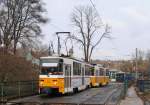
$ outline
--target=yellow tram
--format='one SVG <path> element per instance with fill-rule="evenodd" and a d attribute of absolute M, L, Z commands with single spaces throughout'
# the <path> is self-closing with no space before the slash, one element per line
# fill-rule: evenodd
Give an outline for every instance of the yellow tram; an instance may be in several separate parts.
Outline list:
<path fill-rule="evenodd" d="M 57 92 L 62 94 L 69 93 L 75 93 L 77 92 L 93 86 L 105 85 L 109 83 L 107 76 L 103 75 L 105 74 L 101 72 L 102 70 L 100 66 L 96 65 L 92 65 L 83 61 L 67 57 L 59 57 L 49 56 L 47 57 L 41 57 L 40 60 L 40 70 L 41 70 L 39 78 L 40 78 L 39 86 L 39 90 L 40 94 L 52 94 L 53 92 Z M 103 70 L 105 71 L 104 67 Z"/>

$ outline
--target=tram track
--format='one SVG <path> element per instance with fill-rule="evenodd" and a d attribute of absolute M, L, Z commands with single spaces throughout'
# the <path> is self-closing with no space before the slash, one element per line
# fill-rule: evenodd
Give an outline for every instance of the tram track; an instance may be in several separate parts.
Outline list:
<path fill-rule="evenodd" d="M 116 98 L 118 98 L 119 95 L 116 95 L 118 91 L 121 87 L 119 85 L 113 84 L 111 84 L 107 86 L 106 87 L 98 88 L 94 88 L 86 90 L 82 92 L 80 92 L 71 96 L 51 97 L 53 98 L 46 97 L 48 98 L 42 98 L 38 96 L 29 97 L 16 100 L 13 100 L 6 104 L 7 105 L 118 105 L 111 102 L 115 100 L 118 101 Z"/>
<path fill-rule="evenodd" d="M 123 86 L 119 87 L 117 88 L 119 89 L 114 90 L 114 91 L 108 98 L 105 104 L 103 105 L 118 105 L 123 96 L 122 92 L 123 94 Z"/>
<path fill-rule="evenodd" d="M 116 96 L 116 92 L 118 95 L 118 92 L 120 96 L 121 91 L 119 92 L 117 91 L 121 90 L 122 87 L 119 86 L 115 87 L 117 86 L 113 87 L 112 88 L 112 89 L 107 90 L 107 89 L 99 94 L 97 94 L 90 99 L 83 103 L 83 105 L 95 105 L 93 104 L 98 105 L 117 105 L 118 103 L 117 97 L 118 98 L 119 98 L 117 94 Z M 105 94 L 107 91 L 107 94 L 106 95 L 102 97 L 102 95 L 101 94 Z M 101 97 L 101 101 L 97 101 L 100 99 Z M 115 99 L 114 97 L 115 95 Z M 103 102 L 102 100 L 103 98 Z M 115 100 L 115 104 L 114 102 Z"/>

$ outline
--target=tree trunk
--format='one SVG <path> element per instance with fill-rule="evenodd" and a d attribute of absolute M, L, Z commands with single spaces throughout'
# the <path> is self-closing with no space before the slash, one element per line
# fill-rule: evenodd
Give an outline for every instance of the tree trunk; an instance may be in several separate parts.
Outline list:
<path fill-rule="evenodd" d="M 5 45 L 3 48 L 3 52 L 4 54 L 8 54 L 8 45 Z"/>
<path fill-rule="evenodd" d="M 14 46 L 13 50 L 14 56 L 16 53 L 16 44 L 17 46 L 16 42 L 14 42 Z"/>

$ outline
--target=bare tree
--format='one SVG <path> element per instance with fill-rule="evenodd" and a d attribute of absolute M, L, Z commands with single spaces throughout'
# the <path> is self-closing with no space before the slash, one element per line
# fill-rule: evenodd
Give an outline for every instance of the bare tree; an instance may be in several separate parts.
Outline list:
<path fill-rule="evenodd" d="M 75 10 L 73 11 L 71 19 L 73 24 L 76 28 L 78 33 L 75 35 L 71 35 L 72 39 L 76 40 L 82 47 L 84 52 L 85 61 L 88 62 L 91 60 L 91 57 L 94 49 L 101 43 L 102 39 L 107 38 L 111 38 L 109 32 L 110 34 L 110 28 L 107 24 L 104 29 L 102 29 L 102 25 L 100 20 L 98 16 L 98 14 L 94 8 L 88 6 L 86 7 L 79 7 L 75 8 Z"/>
<path fill-rule="evenodd" d="M 73 55 L 73 41 L 71 37 L 71 34 L 69 34 L 68 37 L 65 38 L 64 43 L 66 51 L 67 56 L 70 56 Z M 70 49 L 69 46 L 68 45 L 70 45 Z M 71 54 L 72 55 L 70 55 L 70 54 Z"/>
<path fill-rule="evenodd" d="M 0 35 L 0 47 L 2 43 L 1 37 L 1 33 Z"/>
<path fill-rule="evenodd" d="M 38 44 L 33 48 L 32 49 L 32 55 L 37 58 L 40 58 L 42 56 L 48 56 L 49 54 L 49 47 L 46 45 L 42 44 Z"/>
<path fill-rule="evenodd" d="M 146 54 L 146 59 L 150 64 L 150 50 L 148 50 Z"/>
<path fill-rule="evenodd" d="M 137 62 L 138 66 L 142 66 L 143 65 L 145 61 L 144 60 L 145 55 L 144 51 L 143 51 L 139 49 L 138 48 L 137 55 Z M 133 61 L 136 61 L 136 55 L 134 54 L 132 54 L 132 57 Z"/>
<path fill-rule="evenodd" d="M 22 44 L 23 43 L 29 43 L 33 41 L 36 38 L 40 36 L 41 36 L 41 32 L 40 23 L 46 23 L 47 19 L 43 17 L 42 13 L 45 12 L 45 8 L 44 10 L 43 7 L 41 0 L 1 0 L 0 7 L 0 36 L 1 42 L 5 45 L 6 53 L 10 46 L 13 46 L 13 51 L 14 55 L 16 52 L 16 48 L 18 43 Z"/>

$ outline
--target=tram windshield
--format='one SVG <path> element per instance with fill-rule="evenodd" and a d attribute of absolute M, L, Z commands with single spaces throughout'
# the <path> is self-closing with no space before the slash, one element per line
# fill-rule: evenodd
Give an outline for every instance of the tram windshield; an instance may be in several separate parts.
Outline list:
<path fill-rule="evenodd" d="M 62 61 L 58 59 L 59 60 L 55 59 L 51 59 L 47 60 L 43 59 L 42 61 L 41 59 L 41 75 L 63 75 L 63 65 Z"/>

